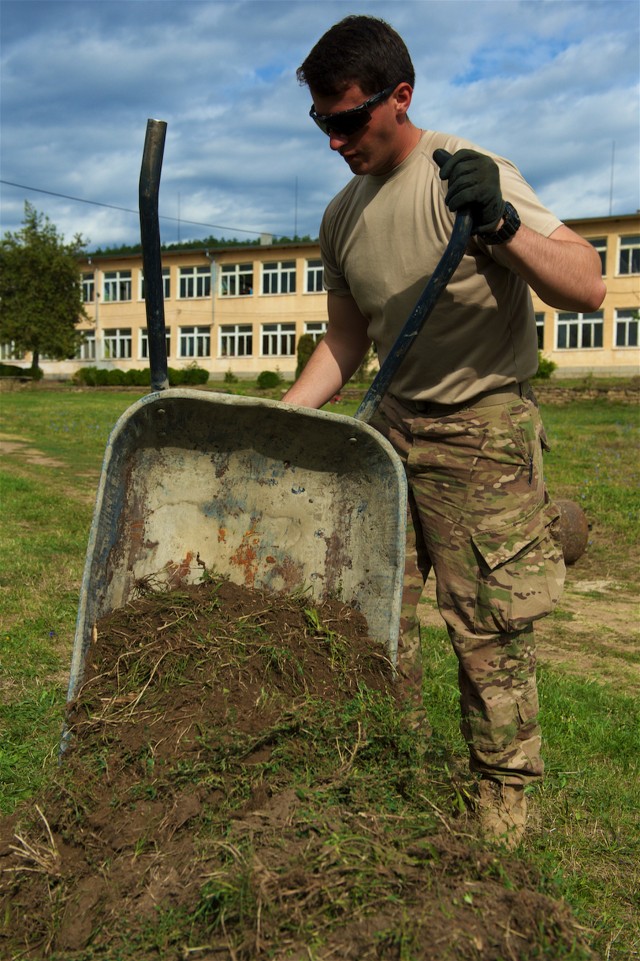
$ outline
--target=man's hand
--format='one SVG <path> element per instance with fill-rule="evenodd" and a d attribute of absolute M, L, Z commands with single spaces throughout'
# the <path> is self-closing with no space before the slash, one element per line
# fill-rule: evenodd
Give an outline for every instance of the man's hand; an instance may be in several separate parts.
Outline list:
<path fill-rule="evenodd" d="M 473 233 L 493 232 L 502 218 L 505 206 L 501 191 L 498 166 L 492 158 L 473 150 L 467 149 L 458 150 L 454 155 L 443 149 L 437 149 L 432 156 L 440 169 L 440 179 L 448 181 L 448 190 L 445 201 L 450 210 L 455 213 L 462 208 L 469 208 L 473 221 Z"/>

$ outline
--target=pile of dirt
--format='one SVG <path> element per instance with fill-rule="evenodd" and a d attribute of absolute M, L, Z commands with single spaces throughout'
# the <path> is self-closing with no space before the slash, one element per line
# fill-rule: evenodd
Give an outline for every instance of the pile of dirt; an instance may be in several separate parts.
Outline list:
<path fill-rule="evenodd" d="M 453 797 L 436 744 L 424 747 L 395 698 L 391 665 L 367 637 L 366 625 L 358 612 L 334 602 L 316 604 L 308 599 L 276 597 L 221 581 L 142 597 L 98 624 L 82 691 L 69 712 L 69 745 L 58 773 L 46 791 L 0 823 L 0 956 L 13 959 L 193 959 L 197 961 L 261 959 L 395 959 L 475 961 L 592 957 L 567 907 L 542 892 L 539 880 L 525 863 L 479 843 L 465 817 L 455 820 L 446 813 Z"/>

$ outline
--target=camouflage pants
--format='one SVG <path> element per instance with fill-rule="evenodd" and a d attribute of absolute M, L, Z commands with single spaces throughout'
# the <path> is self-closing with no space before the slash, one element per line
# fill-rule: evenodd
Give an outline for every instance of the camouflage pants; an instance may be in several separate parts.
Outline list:
<path fill-rule="evenodd" d="M 485 398 L 482 405 L 418 413 L 388 395 L 371 423 L 388 438 L 404 461 L 409 486 L 409 512 L 407 528 L 407 559 L 398 665 L 401 678 L 415 700 L 421 698 L 422 663 L 417 605 L 428 573 L 434 569 L 438 604 L 458 660 L 461 715 L 461 730 L 469 748 L 471 769 L 509 784 L 520 784 L 542 777 L 533 621 L 551 612 L 559 597 L 564 579 L 563 555 L 551 537 L 550 526 L 557 515 L 549 503 L 542 475 L 542 423 L 534 401 L 515 395 Z"/>

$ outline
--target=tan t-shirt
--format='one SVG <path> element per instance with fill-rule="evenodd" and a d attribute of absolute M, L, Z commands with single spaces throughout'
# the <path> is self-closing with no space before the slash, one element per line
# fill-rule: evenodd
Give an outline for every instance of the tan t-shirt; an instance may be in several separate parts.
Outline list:
<path fill-rule="evenodd" d="M 440 146 L 452 153 L 464 147 L 482 149 L 467 141 L 442 133 L 425 131 L 413 152 L 387 176 L 355 176 L 328 206 L 321 225 L 320 238 L 326 290 L 339 294 L 351 294 L 368 323 L 368 333 L 377 346 L 380 363 L 384 361 L 439 260 L 450 238 L 454 217 L 445 205 L 446 183 L 441 180 L 432 154 Z M 527 284 L 507 267 L 500 246 L 489 247 L 473 237 L 462 261 L 395 376 L 390 391 L 399 398 L 454 404 L 469 400 L 481 392 L 532 378 L 537 368 L 537 340 L 531 296 Z M 507 160 L 490 154 L 499 163 L 502 195 L 515 206 L 523 223 L 547 237 L 562 223 L 543 206 L 515 166 Z"/>

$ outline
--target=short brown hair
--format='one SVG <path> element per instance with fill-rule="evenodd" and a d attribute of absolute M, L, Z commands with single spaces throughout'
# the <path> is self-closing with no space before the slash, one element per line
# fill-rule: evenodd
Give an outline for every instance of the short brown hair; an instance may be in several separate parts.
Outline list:
<path fill-rule="evenodd" d="M 363 15 L 351 15 L 331 27 L 316 44 L 296 73 L 299 82 L 324 96 L 338 95 L 350 85 L 357 84 L 364 93 L 371 95 L 392 85 L 407 81 L 413 88 L 415 81 L 415 71 L 406 45 L 397 32 L 383 20 Z"/>

